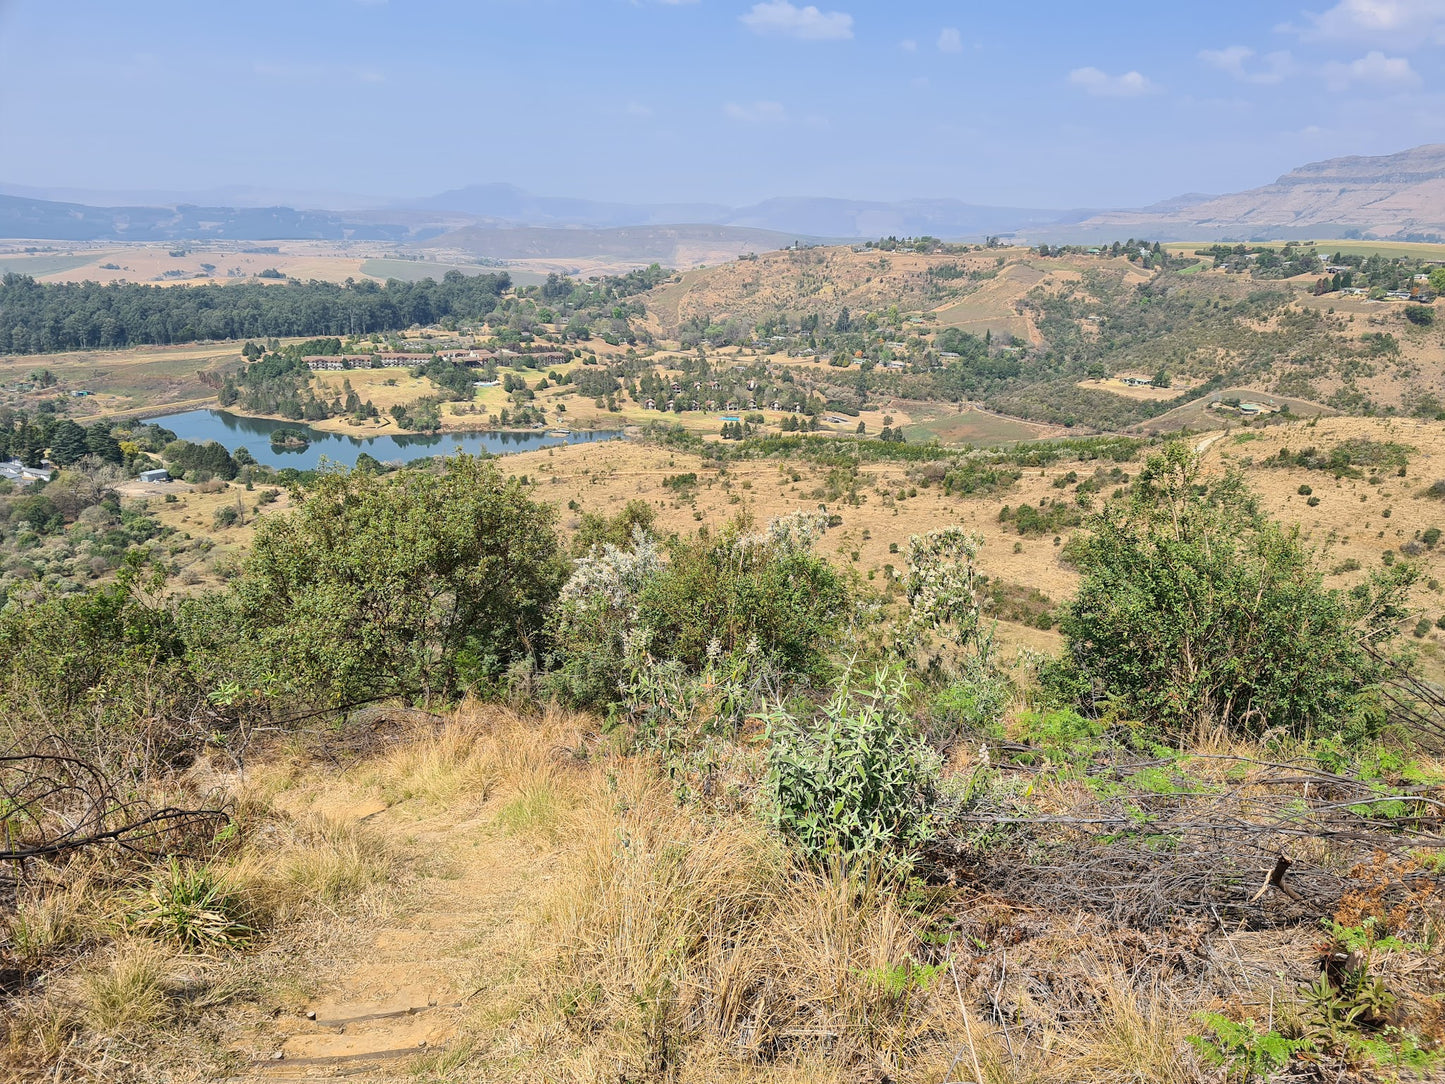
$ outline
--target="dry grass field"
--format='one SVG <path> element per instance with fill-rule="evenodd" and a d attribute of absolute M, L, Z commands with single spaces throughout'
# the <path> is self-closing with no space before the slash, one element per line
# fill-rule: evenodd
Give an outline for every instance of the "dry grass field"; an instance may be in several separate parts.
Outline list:
<path fill-rule="evenodd" d="M 1365 256 L 1380 255 L 1389 258 L 1403 257 L 1428 260 L 1445 259 L 1445 244 L 1408 242 L 1336 239 L 1318 239 L 1313 248 L 1323 257 L 1337 253 Z M 1211 247 L 1216 242 L 1168 242 L 1163 245 L 1173 255 L 1192 255 L 1195 251 Z M 1286 241 L 1257 242 L 1282 249 Z"/>
<path fill-rule="evenodd" d="M 986 498 L 948 497 L 936 486 L 924 486 L 905 464 L 866 464 L 859 468 L 857 505 L 825 498 L 830 468 L 805 463 L 764 460 L 727 464 L 725 471 L 707 468 L 702 457 L 631 442 L 521 452 L 503 459 L 505 469 L 534 481 L 537 497 L 558 507 L 563 526 L 576 526 L 579 511 L 614 514 L 629 500 L 643 499 L 655 507 L 661 532 L 691 533 L 704 525 L 714 531 L 741 515 L 757 523 L 824 504 L 843 518 L 821 543 L 832 560 L 881 592 L 891 569 L 902 569 L 909 536 L 952 525 L 964 525 L 985 539 L 978 565 L 987 575 L 1019 587 L 1035 588 L 1057 605 L 1071 597 L 1079 578 L 1062 553 L 1071 530 L 1040 538 L 1021 537 L 1011 524 L 998 521 L 1002 507 L 1073 498 L 1072 488 L 1053 485 L 1071 471 L 1086 479 L 1099 464 L 1066 463 L 1030 471 L 1008 492 Z M 1402 548 L 1433 528 L 1445 529 L 1445 501 L 1424 493 L 1435 480 L 1445 478 L 1445 424 L 1408 420 L 1323 418 L 1220 432 L 1199 442 L 1212 468 L 1240 467 L 1268 514 L 1300 529 L 1334 586 L 1349 587 L 1387 560 L 1406 559 Z M 1357 437 L 1413 447 L 1405 477 L 1337 480 L 1328 472 L 1262 466 L 1284 447 L 1329 449 Z M 1431 621 L 1445 612 L 1445 545 L 1422 549 L 1415 559 L 1423 572 L 1412 603 Z M 1009 624 L 1005 639 L 1037 646 L 1056 645 L 1054 634 Z M 1441 649 L 1445 632 L 1433 628 L 1419 643 L 1435 667 L 1445 664 Z M 664 483 L 692 472 L 698 484 L 679 488 Z M 1320 501 L 1312 508 L 1297 489 L 1308 484 Z M 1131 474 L 1142 464 L 1124 464 Z"/>
<path fill-rule="evenodd" d="M 78 420 L 143 410 L 151 413 L 194 408 L 214 400 L 215 391 L 199 374 L 214 374 L 241 363 L 239 342 L 33 355 L 0 355 L 0 387 L 21 406 L 38 397 L 52 398 L 57 390 L 63 393 L 86 392 L 90 393 L 70 400 L 68 414 Z M 27 380 L 32 371 L 47 369 L 56 377 L 57 386 L 26 396 L 15 391 L 13 386 Z"/>
<path fill-rule="evenodd" d="M 412 282 L 427 277 L 438 280 L 451 270 L 472 274 L 506 271 L 519 286 L 540 284 L 552 271 L 582 278 L 625 273 L 639 265 L 634 261 L 598 257 L 520 259 L 482 263 L 462 251 L 424 250 L 383 242 L 298 241 L 233 242 L 181 241 L 134 243 L 101 242 L 85 243 L 46 242 L 42 252 L 27 253 L 23 249 L 37 245 L 0 244 L 0 273 L 27 274 L 41 282 L 134 282 L 158 285 L 192 285 L 197 283 L 246 281 L 268 268 L 297 279 L 342 282 L 349 278 L 382 281 L 393 277 Z"/>
<path fill-rule="evenodd" d="M 1131 376 L 1146 380 L 1150 379 L 1150 375 L 1125 373 L 1112 377 L 1101 379 L 1090 379 L 1077 382 L 1077 386 L 1090 389 L 1106 391 L 1127 398 L 1145 401 L 1161 401 L 1173 399 L 1196 386 L 1200 382 L 1185 380 L 1173 380 L 1169 388 L 1129 385 L 1124 382 L 1124 377 Z"/>
<path fill-rule="evenodd" d="M 570 267 L 499 267 L 480 264 L 464 256 L 440 257 L 430 253 L 419 257 L 402 246 L 373 242 L 287 241 L 263 242 L 201 242 L 50 244 L 56 251 L 31 254 L 0 249 L 0 273 L 27 274 L 41 282 L 126 282 L 160 285 L 186 285 L 248 281 L 267 269 L 295 279 L 342 282 L 347 279 L 384 281 L 392 277 L 411 282 L 427 277 L 439 280 L 452 269 L 468 275 L 507 270 L 520 286 L 543 282 L 548 270 L 577 270 Z M 281 283 L 285 278 L 255 280 Z"/>

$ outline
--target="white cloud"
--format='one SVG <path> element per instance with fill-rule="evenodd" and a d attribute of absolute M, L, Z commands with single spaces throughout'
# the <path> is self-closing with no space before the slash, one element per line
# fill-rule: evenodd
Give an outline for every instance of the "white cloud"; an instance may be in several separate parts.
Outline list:
<path fill-rule="evenodd" d="M 1242 82 L 1263 85 L 1279 84 L 1296 69 L 1293 59 L 1289 51 L 1277 51 L 1266 54 L 1256 66 L 1248 63 L 1256 57 L 1255 49 L 1242 45 L 1235 45 L 1217 50 L 1202 49 L 1198 55 L 1200 60 Z"/>
<path fill-rule="evenodd" d="M 756 4 L 739 19 L 757 34 L 788 36 L 804 40 L 843 40 L 853 38 L 853 15 L 842 12 L 824 12 L 814 5 L 799 7 L 787 0 L 765 0 Z"/>
<path fill-rule="evenodd" d="M 918 42 L 913 39 L 904 39 L 899 44 L 899 48 L 906 52 L 916 52 L 918 47 Z"/>
<path fill-rule="evenodd" d="M 1323 67 L 1324 74 L 1331 88 L 1338 90 L 1354 85 L 1369 85 L 1387 88 L 1404 88 L 1417 86 L 1422 81 L 1405 57 L 1389 57 L 1376 49 L 1356 60 L 1348 63 L 1331 62 Z"/>
<path fill-rule="evenodd" d="M 743 104 L 729 102 L 724 105 L 723 112 L 728 118 L 738 122 L 754 124 L 773 124 L 786 122 L 787 116 L 784 106 L 780 103 L 772 101 L 757 101 Z"/>
<path fill-rule="evenodd" d="M 1307 13 L 1311 25 L 1300 31 L 1307 37 L 1356 41 L 1362 38 L 1387 42 L 1401 48 L 1445 43 L 1445 0 L 1340 0 L 1335 6 L 1319 14 Z"/>
<path fill-rule="evenodd" d="M 1092 96 L 1124 98 L 1146 96 L 1157 92 L 1162 88 L 1137 71 L 1130 71 L 1114 77 L 1095 67 L 1085 67 L 1070 71 L 1069 82 Z"/>
<path fill-rule="evenodd" d="M 937 40 L 937 47 L 941 52 L 950 53 L 958 53 L 962 51 L 962 43 L 960 31 L 956 28 L 946 27 L 940 33 Z"/>

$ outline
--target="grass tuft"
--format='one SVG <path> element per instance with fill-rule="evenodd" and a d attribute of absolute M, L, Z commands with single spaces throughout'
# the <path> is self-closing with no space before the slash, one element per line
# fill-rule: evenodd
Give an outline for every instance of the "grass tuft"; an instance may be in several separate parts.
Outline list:
<path fill-rule="evenodd" d="M 153 947 L 144 943 L 122 943 L 110 958 L 83 979 L 81 991 L 82 1015 L 91 1029 L 101 1034 L 113 1036 L 139 1031 L 160 1023 L 170 1015 L 170 1006 L 165 983 L 165 958 Z"/>

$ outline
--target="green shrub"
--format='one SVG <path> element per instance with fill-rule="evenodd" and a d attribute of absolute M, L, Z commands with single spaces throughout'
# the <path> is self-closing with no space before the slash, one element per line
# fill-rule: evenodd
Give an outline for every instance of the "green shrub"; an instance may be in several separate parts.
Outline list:
<path fill-rule="evenodd" d="M 1099 746 L 1098 740 L 1104 732 L 1104 725 L 1098 720 L 1086 718 L 1071 708 L 1062 708 L 1049 711 L 1032 711 L 1023 713 L 1018 720 L 1018 736 L 1036 749 L 1043 759 L 1060 763 L 1090 758 Z"/>
<path fill-rule="evenodd" d="M 461 455 L 445 461 L 441 470 L 408 470 L 389 475 L 360 472 L 321 474 L 289 513 L 263 517 L 230 599 L 237 634 L 234 651 L 250 682 L 305 703 L 345 704 L 382 696 L 442 696 L 497 680 L 512 662 L 533 655 L 539 645 L 544 617 L 565 577 L 565 564 L 553 528 L 554 510 L 527 498 L 518 479 L 506 479 L 492 462 Z"/>
<path fill-rule="evenodd" d="M 1307 484 L 1301 484 L 1297 490 L 1297 495 L 1308 496 L 1312 494 L 1312 487 Z"/>
<path fill-rule="evenodd" d="M 737 522 L 712 538 L 680 539 L 671 543 L 666 571 L 647 582 L 638 602 L 638 623 L 652 632 L 654 651 L 694 667 L 702 665 L 712 641 L 718 641 L 724 654 L 733 654 L 754 640 L 764 655 L 783 673 L 821 678 L 828 673 L 827 656 L 847 604 L 848 593 L 843 579 L 826 560 L 812 551 L 813 541 L 823 533 L 816 516 L 805 514 L 774 520 L 763 533 L 747 534 Z"/>
<path fill-rule="evenodd" d="M 573 554 L 580 556 L 590 553 L 594 547 L 609 545 L 616 547 L 626 547 L 632 540 L 635 530 L 640 528 L 644 533 L 651 534 L 656 514 L 651 504 L 645 500 L 635 499 L 627 502 L 623 509 L 610 517 L 595 513 L 585 512 L 581 515 L 578 529 L 572 540 Z M 569 502 L 569 507 L 575 507 L 575 502 Z"/>
<path fill-rule="evenodd" d="M 927 714 L 927 738 L 933 747 L 945 750 L 963 734 L 991 731 L 997 724 L 1008 704 L 1011 690 L 1009 682 L 989 666 L 975 665 L 970 673 L 960 673 L 934 693 L 929 702 Z"/>
<path fill-rule="evenodd" d="M 842 688 L 824 708 L 818 721 L 805 724 L 786 711 L 773 712 L 768 723 L 770 747 L 768 785 L 779 829 L 810 862 L 820 865 L 839 864 L 846 869 L 878 863 L 885 868 L 905 870 L 933 833 L 931 809 L 942 761 L 917 734 L 901 706 L 906 680 L 900 675 L 877 674 L 873 690 L 861 698 Z"/>
<path fill-rule="evenodd" d="M 617 703 L 619 688 L 631 666 L 626 663 L 629 640 L 646 639 L 646 652 L 695 674 L 711 662 L 748 655 L 788 680 L 825 678 L 829 671 L 828 656 L 848 602 L 844 581 L 826 560 L 811 551 L 822 530 L 821 515 L 804 513 L 774 521 L 764 532 L 749 535 L 735 522 L 716 537 L 673 541 L 665 563 L 656 543 L 636 527 L 630 548 L 607 543 L 579 560 L 548 623 L 555 645 L 553 688 L 572 703 L 602 707 Z"/>
<path fill-rule="evenodd" d="M 1060 622 L 1073 666 L 1104 692 L 1121 699 L 1134 717 L 1175 731 L 1206 721 L 1256 733 L 1277 725 L 1298 732 L 1310 724 L 1343 719 L 1354 711 L 1360 690 L 1376 681 L 1379 669 L 1365 649 L 1395 636 L 1413 573 L 1407 566 L 1371 579 L 1348 594 L 1326 588 L 1296 530 L 1287 531 L 1261 516 L 1237 475 L 1206 484 L 1199 472 L 1198 457 L 1180 443 L 1151 459 L 1127 503 L 1110 503 L 1092 523 L 1092 535 L 1079 553 L 1083 582 Z"/>
<path fill-rule="evenodd" d="M 195 736 L 194 720 L 206 719 L 206 693 L 187 661 L 187 645 L 175 610 L 158 599 L 164 580 L 159 570 L 146 565 L 138 550 L 131 552 L 112 583 L 78 594 L 14 602 L 0 616 L 0 744 L 30 747 L 50 734 L 60 737 L 75 755 L 98 763 L 113 777 L 140 778 L 191 749 Z"/>

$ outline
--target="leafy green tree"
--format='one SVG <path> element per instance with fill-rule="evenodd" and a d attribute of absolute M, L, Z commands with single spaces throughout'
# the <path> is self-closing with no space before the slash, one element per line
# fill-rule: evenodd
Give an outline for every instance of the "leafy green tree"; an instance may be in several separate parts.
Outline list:
<path fill-rule="evenodd" d="M 302 494 L 291 514 L 265 516 L 234 588 L 233 603 L 243 649 L 255 680 L 302 699 L 340 706 L 382 696 L 445 696 L 495 679 L 509 664 L 538 652 L 544 617 L 567 572 L 555 533 L 553 509 L 528 499 L 521 483 L 482 459 L 461 456 L 446 460 L 443 469 L 380 475 L 367 471 L 326 474 Z"/>
<path fill-rule="evenodd" d="M 90 426 L 86 431 L 86 442 L 88 453 L 110 463 L 119 464 L 125 459 L 117 440 L 113 436 L 109 424 L 102 422 Z"/>
<path fill-rule="evenodd" d="M 173 472 L 182 475 L 194 472 L 199 475 L 214 476 L 228 481 L 236 478 L 239 468 L 235 460 L 223 446 L 214 440 L 199 444 L 183 441 L 174 441 L 165 447 L 163 454 Z"/>
<path fill-rule="evenodd" d="M 160 600 L 162 577 L 133 551 L 112 583 L 84 593 L 13 603 L 0 617 L 0 744 L 30 746 L 56 734 L 78 755 L 94 760 L 118 778 L 138 779 L 195 747 L 195 721 L 205 718 L 206 698 L 187 664 L 185 646 L 174 612 Z"/>
<path fill-rule="evenodd" d="M 1207 479 L 1189 447 L 1176 443 L 1148 461 L 1128 499 L 1106 504 L 1077 553 L 1084 581 L 1060 622 L 1073 667 L 1101 693 L 1118 699 L 1133 717 L 1178 732 L 1203 723 L 1257 734 L 1276 726 L 1298 733 L 1311 726 L 1353 726 L 1370 714 L 1369 688 L 1381 675 L 1369 649 L 1396 637 L 1414 570 L 1402 563 L 1348 593 L 1327 589 L 1296 529 L 1286 530 L 1262 516 L 1237 474 Z"/>

